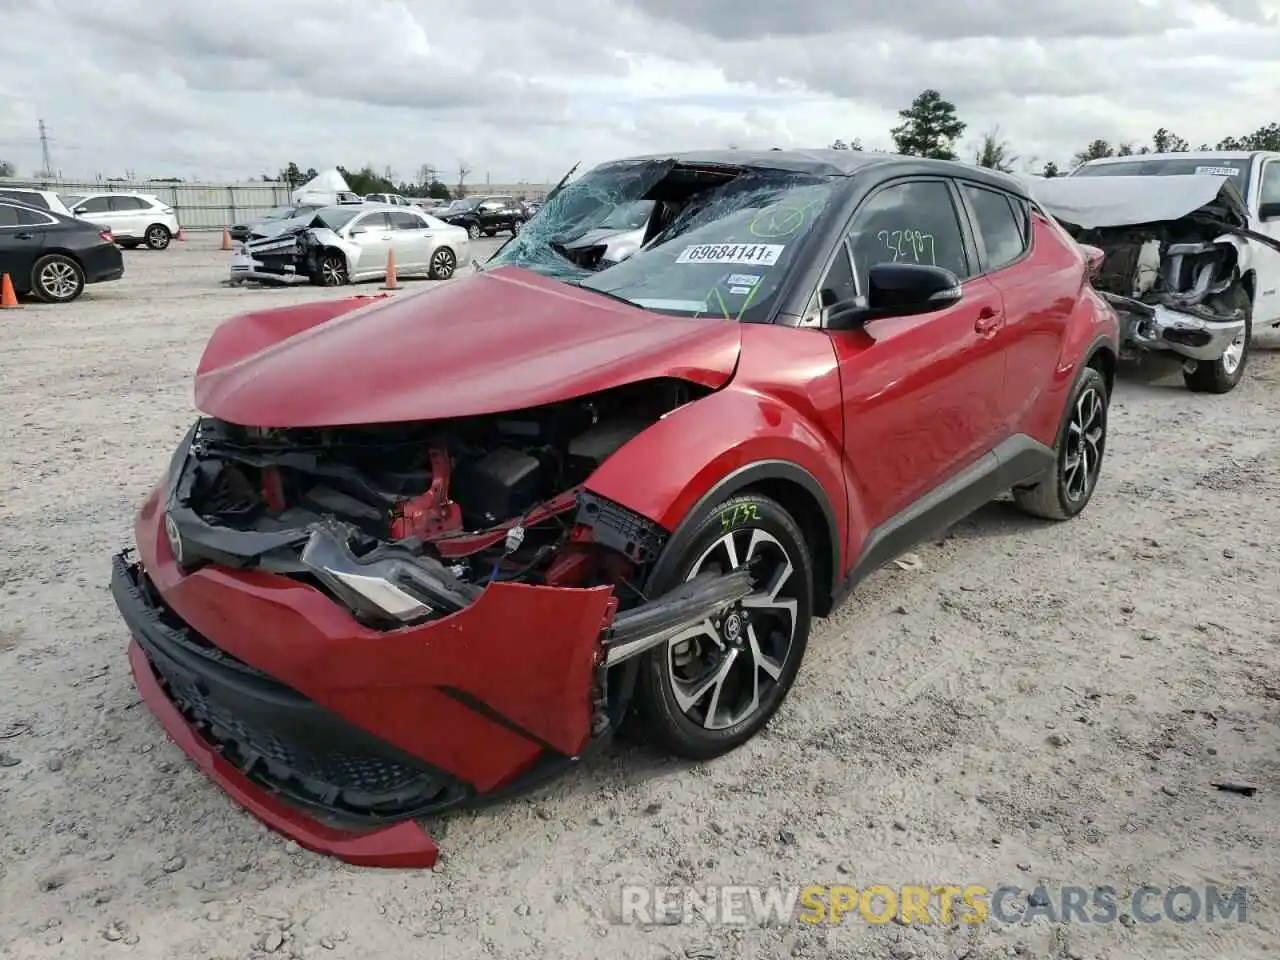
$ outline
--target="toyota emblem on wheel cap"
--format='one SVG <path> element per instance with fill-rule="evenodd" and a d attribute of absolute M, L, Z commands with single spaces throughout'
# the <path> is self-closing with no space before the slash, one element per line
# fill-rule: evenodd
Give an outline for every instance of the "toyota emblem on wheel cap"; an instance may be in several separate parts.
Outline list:
<path fill-rule="evenodd" d="M 171 516 L 166 514 L 165 521 L 165 529 L 166 533 L 174 560 L 180 564 L 183 559 L 183 547 L 181 535 L 177 525 Z"/>

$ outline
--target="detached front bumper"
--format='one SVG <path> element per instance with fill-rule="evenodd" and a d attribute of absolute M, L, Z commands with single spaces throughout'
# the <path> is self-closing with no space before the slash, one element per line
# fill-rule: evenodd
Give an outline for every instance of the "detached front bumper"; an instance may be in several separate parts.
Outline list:
<path fill-rule="evenodd" d="M 1223 355 L 1230 344 L 1245 331 L 1245 319 L 1209 320 L 1160 305 L 1151 305 L 1130 298 L 1107 294 L 1107 298 L 1121 315 L 1122 342 L 1134 349 L 1146 351 L 1168 351 L 1196 361 L 1215 361 Z"/>
<path fill-rule="evenodd" d="M 234 283 L 247 280 L 266 283 L 287 284 L 308 283 L 309 279 L 305 274 L 299 272 L 296 258 L 274 257 L 257 259 L 243 250 L 235 250 L 232 254 L 230 266 L 230 278 Z"/>
<path fill-rule="evenodd" d="M 140 692 L 171 737 L 225 790 L 261 820 L 310 849 L 366 866 L 432 866 L 438 850 L 414 820 L 516 790 L 569 768 L 609 731 L 602 709 L 604 669 L 648 650 L 753 589 L 746 568 L 705 583 L 697 582 L 615 618 L 611 588 L 560 588 L 499 582 L 488 585 L 469 606 L 439 619 L 387 631 L 364 626 L 320 588 L 283 574 L 206 563 L 188 571 L 177 561 L 165 524 L 166 484 L 147 497 L 136 523 L 137 558 L 122 553 L 112 564 L 112 593 L 134 640 L 129 656 Z"/>

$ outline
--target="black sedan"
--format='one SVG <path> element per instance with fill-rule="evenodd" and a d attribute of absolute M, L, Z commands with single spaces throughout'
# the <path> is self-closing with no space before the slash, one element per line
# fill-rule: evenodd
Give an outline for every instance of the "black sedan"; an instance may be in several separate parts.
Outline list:
<path fill-rule="evenodd" d="M 69 302 L 79 297 L 85 285 L 119 279 L 124 273 L 123 258 L 109 231 L 86 221 L 8 201 L 0 201 L 0 273 L 8 275 L 17 294 L 31 294 L 48 303 Z"/>

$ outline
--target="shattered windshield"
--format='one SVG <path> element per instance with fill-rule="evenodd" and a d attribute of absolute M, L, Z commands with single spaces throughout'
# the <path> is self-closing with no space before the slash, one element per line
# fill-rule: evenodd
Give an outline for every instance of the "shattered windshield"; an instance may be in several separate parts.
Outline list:
<path fill-rule="evenodd" d="M 1248 158 L 1206 158 L 1178 157 L 1146 160 L 1091 164 L 1080 167 L 1072 175 L 1077 176 L 1149 176 L 1188 175 L 1213 175 L 1230 177 L 1243 197 L 1247 196 L 1248 181 L 1251 163 Z"/>
<path fill-rule="evenodd" d="M 320 225 L 337 232 L 363 211 L 357 207 L 333 207 L 318 210 L 315 219 Z"/>
<path fill-rule="evenodd" d="M 486 263 L 485 270 L 513 265 L 657 312 L 758 322 L 770 317 L 776 294 L 831 199 L 837 181 L 816 175 L 759 168 L 684 167 L 667 160 L 614 163 L 592 170 L 548 199 L 536 218 Z M 650 241 L 627 260 L 600 270 L 584 264 L 567 245 L 589 231 L 629 220 L 639 204 L 651 202 Z"/>
<path fill-rule="evenodd" d="M 609 229 L 628 230 L 639 229 L 648 223 L 655 204 L 653 200 L 643 200 L 620 205 L 601 222 L 600 227 Z"/>

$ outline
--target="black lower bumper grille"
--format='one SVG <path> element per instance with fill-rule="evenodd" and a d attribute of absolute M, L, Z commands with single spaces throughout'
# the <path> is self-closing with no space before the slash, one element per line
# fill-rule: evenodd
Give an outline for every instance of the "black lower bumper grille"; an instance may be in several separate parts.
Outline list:
<path fill-rule="evenodd" d="M 159 599 L 142 569 L 117 557 L 112 579 L 113 594 L 167 695 L 202 736 L 251 779 L 297 805 L 323 813 L 338 822 L 382 822 L 433 814 L 469 801 L 474 791 L 466 784 L 353 725 L 266 674 L 230 656 L 187 627 Z"/>

